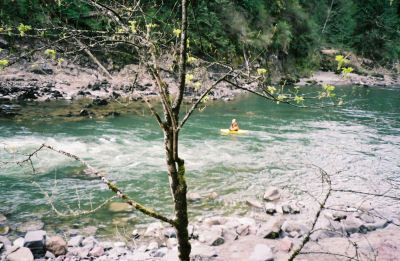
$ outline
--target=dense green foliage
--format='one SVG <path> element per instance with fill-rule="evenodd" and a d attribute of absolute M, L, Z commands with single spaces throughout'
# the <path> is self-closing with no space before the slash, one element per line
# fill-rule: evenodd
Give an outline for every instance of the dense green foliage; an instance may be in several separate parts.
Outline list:
<path fill-rule="evenodd" d="M 394 0 L 231 0 L 217 0 L 213 1 L 191 0 L 189 8 L 189 36 L 192 52 L 198 55 L 223 57 L 232 62 L 242 62 L 244 55 L 251 58 L 259 57 L 264 62 L 270 61 L 272 56 L 289 64 L 298 64 L 307 65 L 313 62 L 315 51 L 324 47 L 330 47 L 353 51 L 387 65 L 398 61 L 400 54 L 400 0 Z M 3 29 L 9 27 L 17 28 L 21 23 L 38 28 L 68 24 L 81 29 L 102 30 L 109 30 L 111 25 L 94 9 L 78 0 L 1 0 L 0 5 L 0 25 Z M 160 1 L 148 0 L 143 2 L 148 21 L 161 25 L 163 29 L 172 34 L 174 29 L 179 27 L 179 1 L 171 0 L 164 0 L 161 7 Z M 130 1 L 118 0 L 102 0 L 102 4 L 119 2 L 127 5 Z"/>

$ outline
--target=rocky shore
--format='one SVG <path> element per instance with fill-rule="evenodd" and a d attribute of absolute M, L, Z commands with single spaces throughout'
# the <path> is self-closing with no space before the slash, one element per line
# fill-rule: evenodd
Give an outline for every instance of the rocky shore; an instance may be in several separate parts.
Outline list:
<path fill-rule="evenodd" d="M 232 261 L 247 260 L 255 261 L 276 260 L 287 260 L 295 249 L 303 243 L 304 238 L 310 235 L 310 240 L 303 249 L 303 253 L 296 258 L 300 260 L 348 260 L 352 258 L 359 260 L 396 260 L 400 254 L 400 233 L 399 220 L 390 220 L 382 216 L 367 202 L 352 206 L 338 206 L 334 208 L 324 209 L 311 234 L 309 234 L 315 214 L 310 216 L 308 207 L 301 202 L 285 201 L 280 188 L 268 187 L 263 196 L 263 201 L 256 199 L 247 199 L 250 215 L 243 217 L 229 217 L 215 216 L 201 218 L 190 224 L 189 231 L 192 247 L 191 260 L 228 260 Z M 32 222 L 20 231 L 26 231 L 16 238 L 0 236 L 0 260 L 18 261 L 45 260 L 69 261 L 76 260 L 125 260 L 129 261 L 140 260 L 162 260 L 173 261 L 178 260 L 178 255 L 176 234 L 173 228 L 159 222 L 148 224 L 145 229 L 134 229 L 124 241 L 98 241 L 95 234 L 86 237 L 74 230 L 62 235 L 49 235 L 36 224 Z M 0 214 L 0 227 L 7 227 L 7 218 Z M 9 233 L 3 229 L 2 234 Z"/>

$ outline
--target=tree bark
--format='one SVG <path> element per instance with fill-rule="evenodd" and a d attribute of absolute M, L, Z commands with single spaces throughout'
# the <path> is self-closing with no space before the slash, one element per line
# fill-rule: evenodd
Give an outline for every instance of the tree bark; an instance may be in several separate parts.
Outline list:
<path fill-rule="evenodd" d="M 189 261 L 190 259 L 191 246 L 189 241 L 188 226 L 187 201 L 186 195 L 187 191 L 187 186 L 185 176 L 185 170 L 184 161 L 178 157 L 178 131 L 174 131 L 167 121 L 164 131 L 164 137 L 166 153 L 168 172 L 171 190 L 174 202 L 174 209 L 176 218 L 175 221 L 175 228 L 177 233 L 179 256 L 180 260 L 185 261 Z"/>

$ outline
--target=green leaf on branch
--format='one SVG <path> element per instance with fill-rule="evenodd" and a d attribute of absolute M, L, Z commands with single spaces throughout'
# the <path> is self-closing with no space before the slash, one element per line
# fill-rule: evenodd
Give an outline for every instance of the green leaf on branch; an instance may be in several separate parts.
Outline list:
<path fill-rule="evenodd" d="M 177 37 L 179 37 L 181 33 L 181 30 L 179 29 L 174 29 L 173 32 L 176 36 Z"/>
<path fill-rule="evenodd" d="M 9 62 L 8 60 L 0 60 L 0 72 L 1 72 L 3 68 L 7 66 Z"/>
<path fill-rule="evenodd" d="M 52 61 L 53 60 L 56 58 L 56 54 L 55 50 L 51 49 L 47 49 L 46 51 L 45 49 L 45 54 L 51 57 Z"/>
<path fill-rule="evenodd" d="M 31 30 L 31 26 L 27 25 L 25 25 L 21 23 L 18 28 L 18 30 L 20 33 L 21 37 L 23 37 L 27 31 Z"/>
<path fill-rule="evenodd" d="M 272 95 L 273 95 L 276 90 L 276 88 L 272 86 L 268 86 L 267 88 L 269 93 Z"/>
<path fill-rule="evenodd" d="M 185 78 L 185 82 L 188 84 L 193 80 L 194 76 L 193 74 L 187 74 Z"/>
<path fill-rule="evenodd" d="M 137 33 L 136 25 L 136 21 L 132 20 L 130 21 L 129 22 L 131 31 L 134 33 Z"/>
<path fill-rule="evenodd" d="M 268 71 L 266 69 L 262 68 L 258 69 L 257 70 L 258 75 L 261 75 L 266 73 Z"/>
<path fill-rule="evenodd" d="M 303 97 L 295 96 L 294 100 L 298 103 L 302 102 L 303 100 L 304 102 L 304 98 Z"/>

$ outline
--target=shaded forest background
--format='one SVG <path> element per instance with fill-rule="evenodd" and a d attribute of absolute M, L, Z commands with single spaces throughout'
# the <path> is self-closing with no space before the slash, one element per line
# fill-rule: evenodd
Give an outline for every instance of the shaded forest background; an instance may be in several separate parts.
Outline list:
<path fill-rule="evenodd" d="M 274 58 L 284 63 L 283 72 L 297 67 L 306 72 L 318 69 L 319 65 L 318 49 L 332 48 L 353 52 L 361 56 L 371 59 L 376 63 L 391 68 L 398 62 L 400 54 L 400 0 L 394 0 L 217 0 L 213 1 L 191 0 L 189 7 L 189 37 L 192 54 L 202 57 L 216 58 L 234 64 L 242 64 L 245 56 L 266 64 Z M 17 28 L 22 24 L 37 28 L 50 28 L 54 37 L 58 28 L 69 26 L 80 29 L 99 31 L 115 31 L 115 24 L 111 24 L 103 15 L 82 0 L 1 0 L 0 5 L 0 25 L 3 32 L 9 28 Z M 168 43 L 168 34 L 173 36 L 173 30 L 179 27 L 179 3 L 174 0 L 154 1 L 142 1 L 147 17 L 133 19 L 143 19 L 146 24 L 153 23 L 161 27 L 165 33 L 164 42 Z M 113 5 L 120 12 L 126 11 L 136 1 L 118 0 L 101 0 L 97 2 Z M 124 63 L 134 61 L 135 57 L 128 51 L 121 50 L 120 58 Z M 59 35 L 64 30 L 59 28 Z"/>

